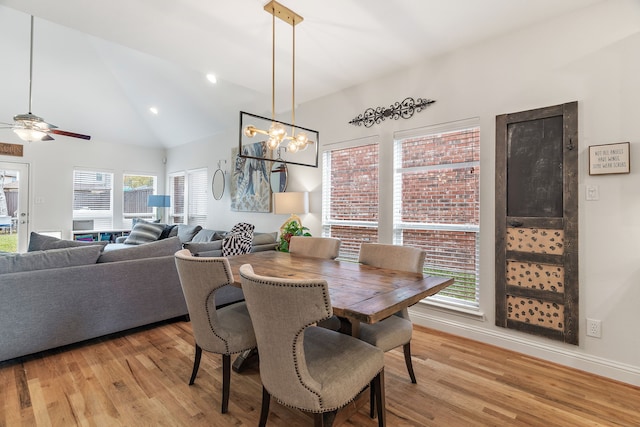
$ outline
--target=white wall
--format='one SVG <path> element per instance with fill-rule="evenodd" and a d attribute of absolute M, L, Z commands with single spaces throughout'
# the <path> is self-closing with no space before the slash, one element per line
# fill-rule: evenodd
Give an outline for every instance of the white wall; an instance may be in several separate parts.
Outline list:
<path fill-rule="evenodd" d="M 72 184 L 74 167 L 107 171 L 114 173 L 114 188 L 123 188 L 123 173 L 138 173 L 158 176 L 158 189 L 165 188 L 165 165 L 163 161 L 166 155 L 165 149 L 153 149 L 136 146 L 120 145 L 62 137 L 56 137 L 55 141 L 23 143 L 24 157 L 0 156 L 0 161 L 30 164 L 30 191 L 29 231 L 61 231 L 63 238 L 69 238 L 72 227 L 72 214 L 73 192 Z M 114 191 L 114 212 L 122 212 L 122 192 Z M 3 142 L 22 143 L 8 131 Z M 121 219 L 117 214 L 114 218 L 114 228 L 123 228 Z M 43 201 L 36 204 L 35 200 Z"/>

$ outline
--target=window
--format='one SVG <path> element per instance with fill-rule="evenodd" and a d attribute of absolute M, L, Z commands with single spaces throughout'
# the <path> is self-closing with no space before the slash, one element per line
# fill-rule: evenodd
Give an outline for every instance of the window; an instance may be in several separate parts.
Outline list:
<path fill-rule="evenodd" d="M 206 168 L 202 168 L 178 173 L 170 174 L 169 179 L 171 201 L 170 215 L 172 223 L 177 224 L 182 223 L 205 226 L 207 217 L 207 207 L 208 173 Z"/>
<path fill-rule="evenodd" d="M 185 223 L 185 193 L 186 195 L 185 177 L 185 173 L 176 173 L 169 176 L 170 195 L 171 199 L 170 216 L 172 224 L 176 224 Z"/>
<path fill-rule="evenodd" d="M 394 147 L 394 243 L 421 247 L 426 250 L 425 274 L 453 276 L 456 283 L 430 298 L 439 302 L 475 309 L 479 307 L 479 169 L 480 130 L 475 119 L 448 125 L 395 134 Z"/>
<path fill-rule="evenodd" d="M 323 182 L 322 235 L 326 237 L 336 237 L 342 240 L 339 259 L 357 261 L 361 242 L 378 242 L 378 227 L 379 181 L 378 166 L 379 158 L 377 142 L 370 142 L 360 145 L 323 152 Z"/>
<path fill-rule="evenodd" d="M 75 170 L 73 176 L 73 220 L 93 220 L 93 229 L 98 230 L 113 229 L 113 174 L 99 171 L 89 171 Z"/>
<path fill-rule="evenodd" d="M 124 174 L 123 179 L 123 226 L 126 228 L 131 228 L 133 218 L 142 218 L 148 220 L 153 220 L 154 216 L 154 212 L 153 207 L 147 207 L 148 196 L 156 194 L 157 182 L 157 177 L 155 176 Z"/>
<path fill-rule="evenodd" d="M 207 186 L 208 178 L 207 169 L 198 169 L 198 170 L 187 171 L 188 184 L 187 193 L 188 207 L 187 212 L 188 224 L 205 226 L 207 217 Z"/>

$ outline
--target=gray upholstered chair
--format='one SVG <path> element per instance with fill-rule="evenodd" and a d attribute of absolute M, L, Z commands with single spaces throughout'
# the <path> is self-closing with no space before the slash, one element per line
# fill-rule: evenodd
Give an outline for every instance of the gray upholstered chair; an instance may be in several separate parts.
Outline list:
<path fill-rule="evenodd" d="M 327 237 L 293 236 L 292 236 L 289 245 L 289 252 L 306 256 L 318 258 L 333 259 L 338 258 L 341 240 L 337 238 Z"/>
<path fill-rule="evenodd" d="M 194 383 L 199 367 L 202 350 L 222 355 L 223 369 L 221 412 L 227 413 L 230 390 L 231 362 L 231 354 L 239 353 L 256 347 L 256 340 L 250 317 L 244 302 L 238 302 L 216 309 L 216 293 L 226 286 L 232 286 L 233 278 L 228 259 L 220 257 L 193 257 L 188 249 L 184 249 L 175 253 L 176 265 L 192 325 L 195 341 L 195 358 L 189 385 Z"/>
<path fill-rule="evenodd" d="M 341 240 L 337 238 L 327 237 L 292 236 L 289 245 L 289 252 L 305 256 L 328 259 L 333 259 L 338 258 Z M 337 331 L 341 328 L 341 323 L 337 316 L 333 316 L 328 319 L 322 321 L 317 324 L 320 326 Z"/>
<path fill-rule="evenodd" d="M 413 326 L 406 308 L 375 324 L 361 324 L 360 331 L 360 339 L 381 349 L 385 352 L 397 347 L 403 346 L 405 362 L 412 383 L 417 383 L 412 365 L 410 344 Z M 376 267 L 418 273 L 422 273 L 424 267 L 425 251 L 419 248 L 395 245 L 372 243 L 362 243 L 359 255 L 359 263 L 371 265 Z"/>
<path fill-rule="evenodd" d="M 333 315 L 327 284 L 325 280 L 306 280 L 284 279 L 256 275 L 249 263 L 240 267 L 241 280 L 247 306 L 253 323 L 259 350 L 260 375 L 263 386 L 263 399 L 259 426 L 266 426 L 271 395 L 284 405 L 314 414 L 315 426 L 331 425 L 338 409 L 350 403 L 369 385 L 375 394 L 379 426 L 385 426 L 384 373 L 384 353 L 379 349 L 353 337 L 313 325 Z"/>

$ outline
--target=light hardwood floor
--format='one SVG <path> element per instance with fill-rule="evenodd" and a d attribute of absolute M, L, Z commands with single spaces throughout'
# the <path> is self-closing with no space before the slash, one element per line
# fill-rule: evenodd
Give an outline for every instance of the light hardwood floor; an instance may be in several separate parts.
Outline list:
<path fill-rule="evenodd" d="M 26 358 L 0 363 L 0 426 L 257 426 L 260 409 L 261 389 L 257 361 L 253 360 L 241 374 L 232 373 L 229 413 L 220 415 L 221 358 L 204 352 L 198 377 L 194 386 L 187 386 L 193 359 L 193 343 L 189 322 L 177 321 L 32 356 Z M 393 351 L 386 354 L 387 421 L 390 426 L 640 426 L 640 389 L 487 345 L 416 326 L 411 346 L 418 384 L 410 384 L 401 351 Z M 310 418 L 273 401 L 268 426 L 312 426 Z M 376 426 L 378 422 L 369 418 L 367 405 L 342 425 L 349 426 Z"/>

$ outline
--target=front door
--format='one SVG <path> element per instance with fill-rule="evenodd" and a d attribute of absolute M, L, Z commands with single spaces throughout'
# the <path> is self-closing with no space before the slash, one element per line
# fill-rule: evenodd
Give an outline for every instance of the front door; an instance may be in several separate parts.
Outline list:
<path fill-rule="evenodd" d="M 577 101 L 545 108 L 497 116 L 496 121 L 496 325 L 544 336 L 578 345 L 578 166 Z"/>
<path fill-rule="evenodd" d="M 0 251 L 9 252 L 26 252 L 28 243 L 28 226 L 29 210 L 28 197 L 29 165 L 24 163 L 0 162 Z"/>

